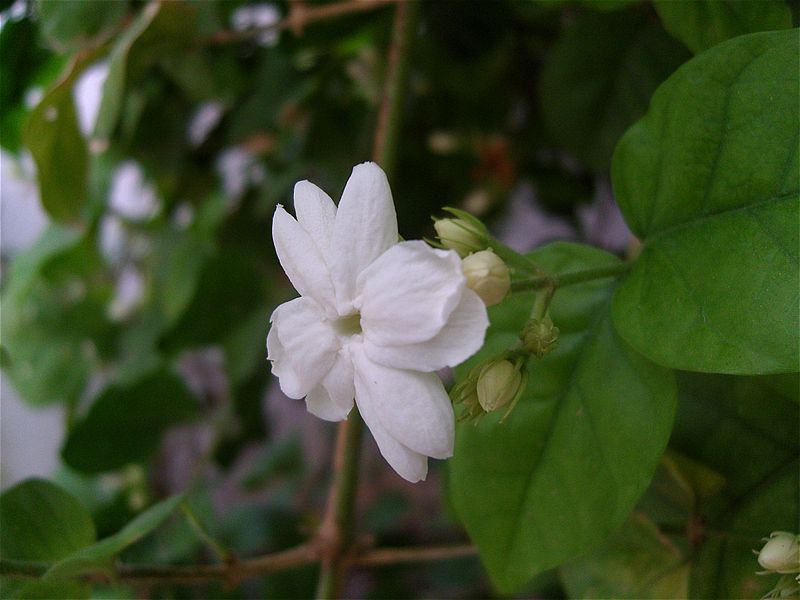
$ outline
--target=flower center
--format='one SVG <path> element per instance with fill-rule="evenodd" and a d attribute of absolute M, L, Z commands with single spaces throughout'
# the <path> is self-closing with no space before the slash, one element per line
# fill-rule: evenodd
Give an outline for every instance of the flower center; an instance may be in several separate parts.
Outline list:
<path fill-rule="evenodd" d="M 333 323 L 334 328 L 339 335 L 346 336 L 350 336 L 362 333 L 360 313 L 355 313 L 338 319 Z"/>

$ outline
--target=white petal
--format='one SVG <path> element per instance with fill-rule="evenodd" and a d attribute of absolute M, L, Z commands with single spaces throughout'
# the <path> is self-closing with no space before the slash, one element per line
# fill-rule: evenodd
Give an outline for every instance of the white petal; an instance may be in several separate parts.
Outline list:
<path fill-rule="evenodd" d="M 368 398 L 359 396 L 357 392 L 356 400 L 360 413 L 375 440 L 382 455 L 393 469 L 402 477 L 408 481 L 415 483 L 425 479 L 427 474 L 427 456 L 411 450 L 393 438 L 380 422 L 374 407 Z"/>
<path fill-rule="evenodd" d="M 346 314 L 355 295 L 356 280 L 361 271 L 376 259 L 387 249 L 398 241 L 397 221 L 390 188 L 384 172 L 374 163 L 363 163 L 354 168 L 344 190 L 337 212 L 334 226 L 330 262 L 341 314 Z"/>
<path fill-rule="evenodd" d="M 354 397 L 354 377 L 352 361 L 348 347 L 346 346 L 340 350 L 334 363 L 327 375 L 323 378 L 322 383 L 312 390 L 306 397 L 306 402 L 309 412 L 320 418 L 330 421 L 340 421 L 346 419 L 353 405 Z"/>
<path fill-rule="evenodd" d="M 319 305 L 311 299 L 301 297 L 281 305 L 274 311 L 271 317 L 272 326 L 267 339 L 269 358 L 273 363 L 273 371 L 279 378 L 280 387 L 287 396 L 297 399 L 304 397 L 322 381 L 336 360 L 339 341 Z"/>
<path fill-rule="evenodd" d="M 478 295 L 471 290 L 465 288 L 461 301 L 451 314 L 445 326 L 436 336 L 424 342 L 413 344 L 390 346 L 380 346 L 372 343 L 367 336 L 363 347 L 370 359 L 387 367 L 427 372 L 435 371 L 443 368 L 456 366 L 471 356 L 482 347 L 489 322 L 485 305 Z"/>
<path fill-rule="evenodd" d="M 336 207 L 332 199 L 319 187 L 308 181 L 299 181 L 294 188 L 294 204 L 297 220 L 306 231 L 319 249 L 324 258 L 328 254 L 336 215 Z"/>
<path fill-rule="evenodd" d="M 355 372 L 356 400 L 360 408 L 363 404 L 368 404 L 390 436 L 409 449 L 434 458 L 446 458 L 452 456 L 454 440 L 454 414 L 451 403 L 439 378 L 434 373 L 423 373 L 389 368 L 371 361 L 365 353 L 362 345 L 353 347 L 352 353 Z"/>
<path fill-rule="evenodd" d="M 364 334 L 373 344 L 385 346 L 417 343 L 429 340 L 441 331 L 461 299 L 465 288 L 465 280 L 458 255 L 452 251 L 434 250 L 421 241 L 397 243 L 369 266 L 359 277 L 357 290 L 361 298 L 361 321 Z"/>
<path fill-rule="evenodd" d="M 334 307 L 334 292 L 328 267 L 320 251 L 304 228 L 278 204 L 273 220 L 273 240 L 280 263 L 295 288 L 301 295 L 313 298 L 332 315 Z"/>

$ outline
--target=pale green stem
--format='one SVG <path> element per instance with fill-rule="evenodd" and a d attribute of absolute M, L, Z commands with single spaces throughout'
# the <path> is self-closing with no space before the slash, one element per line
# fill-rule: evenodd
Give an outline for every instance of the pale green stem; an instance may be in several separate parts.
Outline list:
<path fill-rule="evenodd" d="M 632 263 L 626 262 L 621 262 L 609 266 L 564 273 L 560 274 L 549 274 L 513 282 L 511 288 L 515 292 L 539 290 L 549 288 L 557 289 L 563 287 L 589 281 L 617 276 L 626 272 L 631 268 Z"/>

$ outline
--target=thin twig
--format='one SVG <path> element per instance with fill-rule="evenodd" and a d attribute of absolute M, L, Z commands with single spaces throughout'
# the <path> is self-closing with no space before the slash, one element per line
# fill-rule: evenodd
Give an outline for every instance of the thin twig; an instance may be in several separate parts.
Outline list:
<path fill-rule="evenodd" d="M 261 577 L 266 574 L 320 562 L 321 549 L 315 541 L 288 550 L 224 564 L 194 565 L 138 565 L 118 564 L 114 570 L 114 579 L 122 583 L 137 584 L 165 584 L 169 583 L 200 584 L 218 581 L 235 584 L 245 579 Z M 474 555 L 477 551 L 473 546 L 462 544 L 422 547 L 384 548 L 365 551 L 347 558 L 346 566 L 372 566 L 416 562 L 444 560 Z M 0 563 L 0 575 L 11 578 L 24 579 L 35 579 L 44 575 L 51 565 L 47 563 L 2 559 Z M 83 577 L 90 581 L 107 582 L 106 571 L 102 573 L 86 573 Z"/>
<path fill-rule="evenodd" d="M 349 564 L 360 566 L 370 566 L 416 562 L 436 561 L 476 555 L 477 550 L 472 544 L 463 544 L 459 545 L 449 545 L 422 547 L 382 548 L 362 553 L 352 558 Z"/>
<path fill-rule="evenodd" d="M 349 14 L 370 11 L 401 0 L 347 0 L 336 3 L 318 6 L 308 6 L 301 0 L 292 0 L 289 5 L 289 13 L 286 17 L 271 25 L 249 29 L 242 31 L 220 31 L 209 37 L 206 42 L 211 45 L 222 45 L 246 41 L 256 38 L 268 33 L 290 30 L 296 35 L 300 36 L 307 25 Z"/>

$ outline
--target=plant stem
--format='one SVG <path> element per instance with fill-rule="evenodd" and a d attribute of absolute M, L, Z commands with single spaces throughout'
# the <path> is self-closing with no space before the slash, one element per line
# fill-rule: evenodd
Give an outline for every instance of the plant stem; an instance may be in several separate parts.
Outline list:
<path fill-rule="evenodd" d="M 353 409 L 347 421 L 340 424 L 338 432 L 336 450 L 334 458 L 334 479 L 328 498 L 325 516 L 317 532 L 317 539 L 322 552 L 322 562 L 317 587 L 316 598 L 333 598 L 338 597 L 346 571 L 344 558 L 350 550 L 354 535 L 355 511 L 355 501 L 357 485 L 358 466 L 363 426 L 363 422 L 357 410 Z"/>
<path fill-rule="evenodd" d="M 391 182 L 394 171 L 397 143 L 402 117 L 402 106 L 405 99 L 408 69 L 410 60 L 410 47 L 418 16 L 420 3 L 418 0 L 406 0 L 397 4 L 388 56 L 385 82 L 376 126 L 372 157 L 382 167 Z"/>
<path fill-rule="evenodd" d="M 258 27 L 241 31 L 220 31 L 205 39 L 205 43 L 212 45 L 222 45 L 246 41 L 257 38 L 265 33 L 281 31 L 287 29 L 292 31 L 297 35 L 301 35 L 307 25 L 349 14 L 370 11 L 393 3 L 400 0 L 345 0 L 340 2 L 318 6 L 314 5 L 308 6 L 301 0 L 292 0 L 289 4 L 289 12 L 287 16 L 276 23 L 263 27 Z"/>
<path fill-rule="evenodd" d="M 200 521 L 187 501 L 181 503 L 180 507 L 188 523 L 198 536 L 214 553 L 220 561 L 224 563 L 230 561 L 232 557 L 232 553 L 219 542 L 210 535 Z"/>
<path fill-rule="evenodd" d="M 629 262 L 621 262 L 612 265 L 590 269 L 559 274 L 549 274 L 513 282 L 511 287 L 512 291 L 516 292 L 536 290 L 547 288 L 557 289 L 558 288 L 603 278 L 613 277 L 627 272 L 633 264 Z"/>
<path fill-rule="evenodd" d="M 314 544 L 304 544 L 291 549 L 226 564 L 162 565 L 138 565 L 118 564 L 114 570 L 114 580 L 134 585 L 178 583 L 199 585 L 217 581 L 234 584 L 242 580 L 318 562 L 320 556 L 319 549 Z M 382 548 L 366 551 L 347 558 L 348 566 L 366 566 L 444 560 L 476 554 L 476 549 L 470 545 L 444 545 L 442 546 L 389 548 Z M 0 559 L 0 576 L 18 579 L 38 579 L 50 568 L 51 564 L 43 562 Z M 108 578 L 106 569 L 93 573 L 86 573 L 81 579 L 88 581 L 106 582 Z"/>

